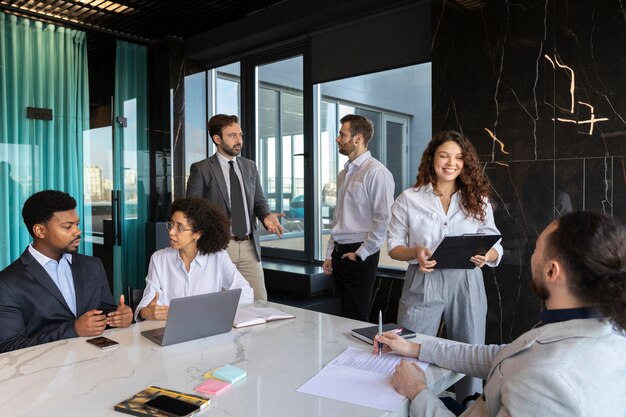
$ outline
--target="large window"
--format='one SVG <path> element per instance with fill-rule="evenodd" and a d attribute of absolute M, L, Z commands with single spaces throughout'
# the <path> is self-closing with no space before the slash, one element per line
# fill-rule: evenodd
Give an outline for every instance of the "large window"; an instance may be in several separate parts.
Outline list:
<path fill-rule="evenodd" d="M 304 237 L 305 229 L 304 218 L 306 198 L 305 188 L 303 106 L 303 60 L 301 56 L 257 66 L 257 104 L 256 121 L 258 166 L 264 191 L 272 212 L 284 213 L 283 226 L 286 232 L 282 239 L 262 230 L 262 247 L 281 248 L 304 252 Z"/>
<path fill-rule="evenodd" d="M 241 115 L 242 107 L 249 110 L 246 114 L 248 121 L 242 120 L 248 156 L 256 161 L 265 195 L 272 211 L 286 214 L 282 221 L 286 233 L 281 240 L 271 233 L 261 232 L 264 255 L 313 260 L 324 259 L 336 202 L 336 178 L 348 158 L 338 153 L 336 141 L 341 117 L 351 113 L 364 115 L 374 122 L 375 132 L 368 150 L 392 172 L 395 182 L 395 196 L 413 184 L 423 149 L 431 138 L 431 76 L 429 63 L 411 66 L 318 84 L 310 86 L 314 103 L 305 107 L 304 56 L 296 55 L 288 58 L 247 65 L 254 88 L 242 89 L 241 67 L 238 62 L 186 78 L 186 172 L 188 176 L 190 164 L 214 153 L 214 146 L 206 131 L 206 120 L 214 114 L 221 113 Z M 405 269 L 406 263 L 390 260 L 385 245 L 381 250 L 380 266 Z M 306 111 L 312 111 L 312 132 L 305 132 Z M 242 90 L 254 92 L 254 96 L 242 97 Z M 308 241 L 312 250 L 305 253 Z M 312 138 L 312 143 L 307 143 L 306 137 Z M 249 152 L 253 144 L 256 152 Z"/>
<path fill-rule="evenodd" d="M 414 182 L 422 151 L 431 134 L 430 109 L 431 105 L 430 82 L 430 64 L 428 63 L 320 84 L 314 87 L 316 94 L 317 133 L 318 159 L 316 167 L 317 176 L 315 194 L 319 209 L 317 213 L 316 232 L 318 236 L 316 258 L 321 260 L 325 256 L 336 199 L 336 179 L 338 173 L 343 167 L 348 158 L 338 153 L 336 139 L 340 125 L 340 119 L 347 114 L 360 114 L 374 122 L 374 136 L 368 147 L 372 155 L 386 165 L 393 175 L 395 183 L 394 197 L 396 197 Z M 407 263 L 394 261 L 387 256 L 386 245 L 381 250 L 380 267 L 405 268 Z"/>
<path fill-rule="evenodd" d="M 185 77 L 185 185 L 190 172 L 190 164 L 206 158 L 216 152 L 212 140 L 208 137 L 207 124 L 208 119 L 216 114 L 241 115 L 240 74 L 240 63 L 233 63 L 204 72 L 194 74 Z"/>

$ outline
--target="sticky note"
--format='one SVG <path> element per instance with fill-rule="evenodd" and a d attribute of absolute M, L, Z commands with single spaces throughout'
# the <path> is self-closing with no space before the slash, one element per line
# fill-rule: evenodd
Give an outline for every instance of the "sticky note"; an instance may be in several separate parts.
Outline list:
<path fill-rule="evenodd" d="M 216 395 L 227 389 L 232 384 L 219 380 L 213 379 L 209 379 L 194 388 L 198 392 L 205 394 L 212 395 Z"/>
<path fill-rule="evenodd" d="M 214 371 L 220 368 L 218 367 L 216 368 L 214 368 L 209 371 L 208 371 L 203 374 L 203 378 L 206 379 L 217 379 L 213 374 Z"/>
<path fill-rule="evenodd" d="M 231 383 L 235 383 L 243 378 L 247 375 L 246 371 L 242 369 L 229 364 L 219 368 L 213 372 L 213 376 L 223 381 Z"/>

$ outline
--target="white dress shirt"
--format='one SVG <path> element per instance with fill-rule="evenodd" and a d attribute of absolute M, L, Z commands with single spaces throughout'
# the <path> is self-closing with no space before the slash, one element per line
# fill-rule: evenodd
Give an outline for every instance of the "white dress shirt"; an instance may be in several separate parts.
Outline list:
<path fill-rule="evenodd" d="M 233 157 L 232 161 L 234 161 L 234 169 L 236 174 L 239 179 L 241 187 L 242 194 L 242 198 L 244 203 L 244 210 L 246 221 L 247 234 L 250 235 L 252 231 L 250 223 L 250 212 L 248 211 L 247 200 L 245 193 L 245 187 L 244 182 L 242 178 L 242 174 L 237 161 L 237 157 Z M 218 152 L 216 152 L 224 177 L 228 192 L 229 200 L 230 198 L 230 167 L 229 160 L 225 156 Z M 232 229 L 232 224 L 231 227 L 231 236 L 233 236 Z"/>
<path fill-rule="evenodd" d="M 380 249 L 385 240 L 387 226 L 390 219 L 390 208 L 393 203 L 393 194 L 395 186 L 393 177 L 388 169 L 367 151 L 352 161 L 347 161 L 343 169 L 338 176 L 338 191 L 336 208 L 334 212 L 333 225 L 327 249 L 326 259 L 331 259 L 336 242 L 341 244 L 364 242 L 356 251 L 356 254 L 363 260 Z"/>
<path fill-rule="evenodd" d="M 460 191 L 452 195 L 447 214 L 445 213 L 439 196 L 436 196 L 432 183 L 418 188 L 410 188 L 402 192 L 391 207 L 392 214 L 388 229 L 388 238 L 387 247 L 389 252 L 397 246 L 415 247 L 424 246 L 433 251 L 436 244 L 446 235 L 458 235 L 474 233 L 495 234 L 500 234 L 495 224 L 491 204 L 484 197 L 486 218 L 482 222 L 472 217 L 468 218 L 461 208 Z M 498 254 L 497 260 L 486 263 L 493 267 L 498 265 L 504 252 L 499 240 L 494 247 Z M 417 259 L 413 259 L 408 263 L 417 264 Z"/>
<path fill-rule="evenodd" d="M 249 284 L 238 271 L 225 250 L 210 254 L 198 254 L 191 263 L 189 272 L 186 271 L 184 263 L 180 257 L 178 249 L 170 248 L 165 248 L 154 253 L 151 258 L 148 273 L 146 277 L 146 286 L 142 299 L 137 307 L 135 314 L 136 319 L 140 320 L 139 312 L 151 302 L 157 292 L 159 296 L 157 305 L 169 305 L 172 299 L 176 298 L 241 288 L 240 304 L 253 302 L 253 291 Z"/>
<path fill-rule="evenodd" d="M 62 257 L 58 263 L 55 259 L 50 258 L 38 251 L 32 246 L 32 245 L 28 245 L 28 249 L 30 253 L 35 259 L 45 270 L 59 289 L 68 306 L 76 317 L 76 296 L 73 275 L 71 269 L 72 255 L 68 253 L 64 253 Z"/>

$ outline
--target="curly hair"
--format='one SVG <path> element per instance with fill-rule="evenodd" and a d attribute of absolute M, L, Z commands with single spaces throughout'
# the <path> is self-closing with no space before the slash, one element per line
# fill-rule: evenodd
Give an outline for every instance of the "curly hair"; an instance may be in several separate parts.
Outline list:
<path fill-rule="evenodd" d="M 189 222 L 194 232 L 202 234 L 196 243 L 199 252 L 203 254 L 208 254 L 215 253 L 226 248 L 230 240 L 230 221 L 219 207 L 205 199 L 201 198 L 185 198 L 175 200 L 172 204 L 170 212 L 170 217 L 176 212 L 181 212 Z"/>
<path fill-rule="evenodd" d="M 437 190 L 437 178 L 434 168 L 434 160 L 435 154 L 440 145 L 448 141 L 452 141 L 458 144 L 462 151 L 464 164 L 460 174 L 456 179 L 456 183 L 457 189 L 461 191 L 461 205 L 464 212 L 468 217 L 472 217 L 482 222 L 485 218 L 486 214 L 483 198 L 489 196 L 490 192 L 490 184 L 480 167 L 479 159 L 475 149 L 467 137 L 456 131 L 442 131 L 433 136 L 423 153 L 414 187 L 416 188 L 430 184 Z"/>
<path fill-rule="evenodd" d="M 76 200 L 67 193 L 55 190 L 44 190 L 31 195 L 25 202 L 22 209 L 22 215 L 24 223 L 32 237 L 35 237 L 33 230 L 34 224 L 47 224 L 54 215 L 55 212 L 61 212 L 75 209 L 77 205 Z"/>
<path fill-rule="evenodd" d="M 626 226 L 600 213 L 578 211 L 568 213 L 556 221 L 557 227 L 546 238 L 546 246 L 545 257 L 557 259 L 562 263 L 568 278 L 568 287 L 575 296 L 584 302 L 598 306 L 603 314 L 610 319 L 616 328 L 626 331 Z"/>

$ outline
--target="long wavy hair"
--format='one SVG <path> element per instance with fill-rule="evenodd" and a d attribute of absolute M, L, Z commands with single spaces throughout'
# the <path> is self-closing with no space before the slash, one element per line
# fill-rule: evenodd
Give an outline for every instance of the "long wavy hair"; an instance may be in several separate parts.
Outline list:
<path fill-rule="evenodd" d="M 464 212 L 468 217 L 472 217 L 482 222 L 486 215 L 483 198 L 488 197 L 490 193 L 490 186 L 489 182 L 481 169 L 477 153 L 475 149 L 467 137 L 457 131 L 440 131 L 433 137 L 423 153 L 414 188 L 431 184 L 438 194 L 437 178 L 434 168 L 434 159 L 436 150 L 445 142 L 452 141 L 459 145 L 462 151 L 464 164 L 460 174 L 456 179 L 456 188 L 460 191 L 461 205 Z"/>

